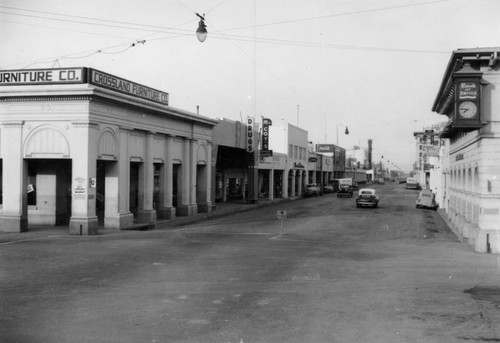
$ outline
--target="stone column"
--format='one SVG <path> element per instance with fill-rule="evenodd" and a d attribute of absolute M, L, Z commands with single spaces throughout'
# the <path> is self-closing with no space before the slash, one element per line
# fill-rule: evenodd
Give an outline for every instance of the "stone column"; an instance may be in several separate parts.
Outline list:
<path fill-rule="evenodd" d="M 289 180 L 288 175 L 289 177 L 289 171 L 285 168 L 283 171 L 283 176 L 282 181 L 283 179 L 282 190 L 282 198 L 287 198 L 291 196 L 288 193 L 288 184 Z"/>
<path fill-rule="evenodd" d="M 137 221 L 140 223 L 149 223 L 156 222 L 156 212 L 153 207 L 154 179 L 154 167 L 153 150 L 154 132 L 148 132 L 146 140 L 146 153 L 145 160 L 143 164 L 143 174 L 140 178 L 139 182 L 143 183 L 142 188 L 142 198 L 140 202 L 143 205 L 138 209 Z"/>
<path fill-rule="evenodd" d="M 23 157 L 23 148 L 22 135 L 23 121 L 9 121 L 4 123 L 1 136 L 1 142 L 3 165 L 3 209 L 0 215 L 0 232 L 24 232 L 28 230 L 27 203 L 27 164 Z"/>
<path fill-rule="evenodd" d="M 194 139 L 190 141 L 190 182 L 189 186 L 190 190 L 190 205 L 191 209 L 190 211 L 190 215 L 194 215 L 198 213 L 197 202 L 198 201 L 196 187 L 198 187 L 197 180 L 197 146 L 198 142 Z"/>
<path fill-rule="evenodd" d="M 274 200 L 274 192 L 275 188 L 274 181 L 274 169 L 270 169 L 269 172 L 269 187 L 268 192 L 269 196 L 269 200 Z"/>
<path fill-rule="evenodd" d="M 120 144 L 119 153 L 120 153 L 119 160 L 119 206 L 120 224 L 120 228 L 132 226 L 134 221 L 134 216 L 130 209 L 130 166 L 129 143 L 129 134 L 131 129 L 121 127 L 119 139 Z"/>
<path fill-rule="evenodd" d="M 160 184 L 162 188 L 160 192 L 160 200 L 159 217 L 163 219 L 171 219 L 175 218 L 175 210 L 172 199 L 173 197 L 173 137 L 174 136 L 168 135 L 165 140 L 165 153 L 164 155 L 165 159 L 164 170 L 161 174 Z"/>
<path fill-rule="evenodd" d="M 93 235 L 98 233 L 98 219 L 95 212 L 96 206 L 96 188 L 89 187 L 90 178 L 96 178 L 97 146 L 98 139 L 97 134 L 98 133 L 97 124 L 89 123 L 79 123 L 77 122 L 73 124 L 73 141 L 71 153 L 72 159 L 72 214 L 69 225 L 69 234 L 76 235 Z"/>
<path fill-rule="evenodd" d="M 178 192 L 180 191 L 180 202 L 177 207 L 176 213 L 180 216 L 188 216 L 192 215 L 190 204 L 190 186 L 191 174 L 190 170 L 192 165 L 191 163 L 190 154 L 191 147 L 190 140 L 186 138 L 183 143 L 183 151 L 182 164 L 180 168 L 180 179 L 181 186 Z"/>
<path fill-rule="evenodd" d="M 212 189 L 212 161 L 211 163 L 212 155 L 212 147 L 210 143 L 207 143 L 206 150 L 206 165 L 202 169 L 201 175 L 196 176 L 198 181 L 199 181 L 197 185 L 197 198 L 200 197 L 198 200 L 198 212 L 203 213 L 208 213 L 212 212 L 212 197 L 211 193 Z"/>

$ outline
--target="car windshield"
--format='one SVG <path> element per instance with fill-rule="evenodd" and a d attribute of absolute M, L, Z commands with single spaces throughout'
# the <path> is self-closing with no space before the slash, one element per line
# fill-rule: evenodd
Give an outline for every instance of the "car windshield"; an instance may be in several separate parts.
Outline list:
<path fill-rule="evenodd" d="M 372 195 L 375 193 L 372 191 L 366 190 L 362 190 L 360 193 L 360 194 L 365 195 Z"/>

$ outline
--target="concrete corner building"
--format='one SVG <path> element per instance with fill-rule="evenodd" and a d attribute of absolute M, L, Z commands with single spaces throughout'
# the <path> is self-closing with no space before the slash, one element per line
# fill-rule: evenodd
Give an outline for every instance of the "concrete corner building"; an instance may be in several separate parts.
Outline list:
<path fill-rule="evenodd" d="M 12 70 L 0 71 L 0 232 L 22 232 L 27 230 L 29 225 L 69 225 L 69 233 L 78 235 L 97 234 L 99 229 L 122 229 L 141 223 L 154 225 L 159 220 L 211 211 L 212 129 L 217 122 L 213 119 L 170 107 L 168 94 L 91 68 L 60 68 L 58 69 Z"/>
<path fill-rule="evenodd" d="M 453 52 L 433 106 L 433 111 L 448 116 L 449 120 L 441 135 L 442 138 L 449 139 L 449 150 L 446 163 L 443 168 L 444 206 L 447 216 L 459 238 L 467 240 L 479 252 L 500 253 L 500 64 L 499 57 L 500 47 L 492 48 L 461 49 Z"/>

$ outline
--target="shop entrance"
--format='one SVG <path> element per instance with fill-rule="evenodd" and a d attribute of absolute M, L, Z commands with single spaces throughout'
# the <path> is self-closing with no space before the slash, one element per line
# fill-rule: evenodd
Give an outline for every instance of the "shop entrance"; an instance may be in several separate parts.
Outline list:
<path fill-rule="evenodd" d="M 71 186 L 72 174 L 72 162 L 68 159 L 27 159 L 27 199 L 28 221 L 29 225 L 46 225 L 57 226 L 68 225 L 71 216 L 72 194 Z"/>
<path fill-rule="evenodd" d="M 134 219 L 136 219 L 138 214 L 139 206 L 139 172 L 142 162 L 130 162 L 130 197 L 129 195 L 130 202 L 130 212 L 133 213 Z"/>

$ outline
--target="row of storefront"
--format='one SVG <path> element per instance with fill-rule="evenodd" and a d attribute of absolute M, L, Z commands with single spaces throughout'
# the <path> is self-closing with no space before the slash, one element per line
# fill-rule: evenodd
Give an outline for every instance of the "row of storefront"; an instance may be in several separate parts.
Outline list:
<path fill-rule="evenodd" d="M 213 119 L 169 106 L 169 94 L 90 68 L 59 68 L 55 69 L 0 71 L 0 232 L 24 232 L 31 225 L 68 225 L 70 234 L 96 234 L 101 229 L 121 229 L 142 224 L 153 225 L 159 220 L 214 211 L 218 202 L 237 201 L 252 203 L 266 199 L 271 200 L 301 196 L 307 183 L 325 184 L 334 177 L 341 177 L 345 166 L 345 150 L 337 147 L 332 155 L 317 154 L 308 139 L 306 131 L 289 124 L 274 125 L 265 128 L 270 138 L 263 154 L 259 140 L 261 128 L 251 118 L 251 124 L 221 119 Z"/>

